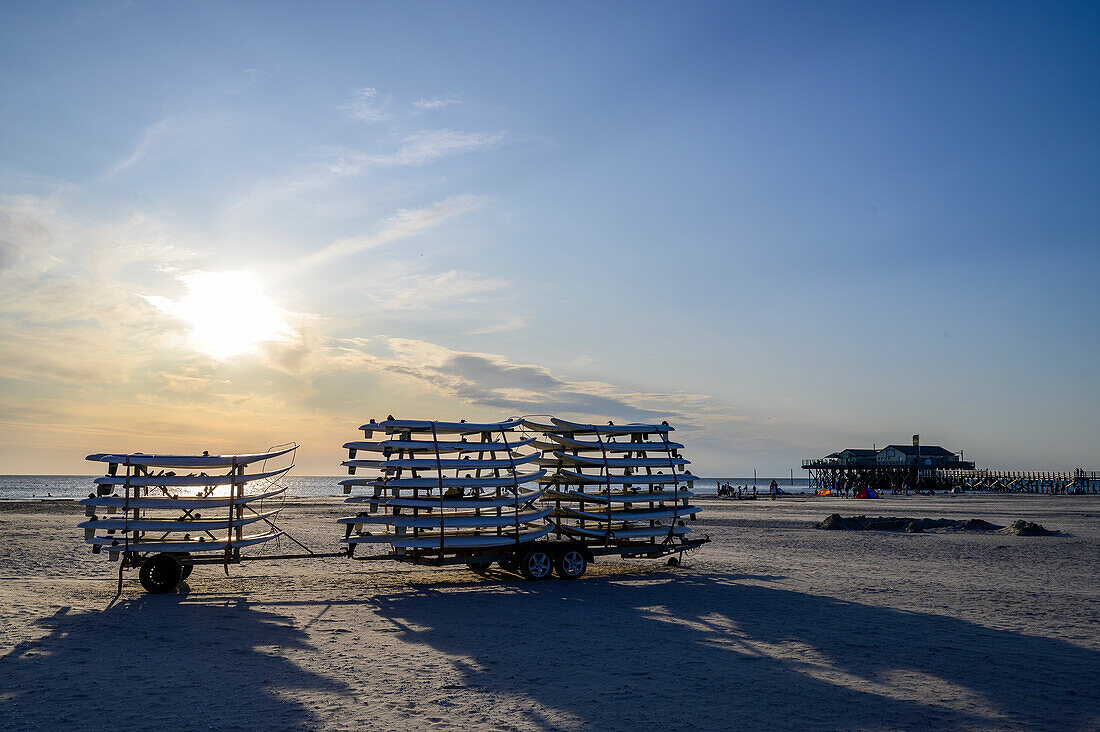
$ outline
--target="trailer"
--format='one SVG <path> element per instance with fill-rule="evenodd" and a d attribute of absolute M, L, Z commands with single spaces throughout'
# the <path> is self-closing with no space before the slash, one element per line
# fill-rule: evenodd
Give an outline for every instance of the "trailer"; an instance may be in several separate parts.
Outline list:
<path fill-rule="evenodd" d="M 679 452 L 683 446 L 668 440 L 669 425 L 584 425 L 555 419 L 544 424 L 521 418 L 485 423 L 397 420 L 392 417 L 360 426 L 364 438 L 346 442 L 348 479 L 339 481 L 355 514 L 336 519 L 344 530 L 342 551 L 314 551 L 275 523 L 287 488 L 279 481 L 292 467 L 297 444 L 277 446 L 259 454 L 233 455 L 95 454 L 87 459 L 109 464 L 106 477 L 96 479 L 97 492 L 82 501 L 89 519 L 80 525 L 94 554 L 105 552 L 119 564 L 118 593 L 125 569 L 138 569 L 141 585 L 151 593 L 172 592 L 199 564 L 220 564 L 227 575 L 229 565 L 241 562 L 342 557 L 356 561 L 395 561 L 428 566 L 463 565 L 484 576 L 493 565 L 531 580 L 580 578 L 596 557 L 661 558 L 699 549 L 710 537 L 690 537 L 684 519 L 694 520 L 699 508 L 688 505 L 692 476 Z M 284 537 L 303 549 L 301 553 L 251 554 L 247 550 Z M 589 455 L 593 444 L 601 446 L 599 460 Z M 665 457 L 653 457 L 659 445 Z"/>

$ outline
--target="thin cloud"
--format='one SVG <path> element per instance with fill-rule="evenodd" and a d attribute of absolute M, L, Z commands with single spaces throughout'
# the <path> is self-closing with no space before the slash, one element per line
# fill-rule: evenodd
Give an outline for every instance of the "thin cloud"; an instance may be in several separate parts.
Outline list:
<path fill-rule="evenodd" d="M 710 396 L 681 393 L 642 393 L 600 382 L 575 382 L 556 376 L 547 368 L 533 364 L 516 363 L 499 354 L 456 351 L 430 342 L 401 338 L 389 338 L 384 341 L 390 353 L 383 355 L 368 353 L 362 343 L 334 341 L 329 348 L 328 365 L 339 370 L 365 370 L 409 380 L 426 389 L 471 405 L 489 408 L 511 414 L 549 413 L 648 422 L 674 418 L 686 423 L 686 416 L 714 412 Z"/>
<path fill-rule="evenodd" d="M 105 173 L 104 178 L 110 179 L 134 167 L 168 139 L 211 123 L 212 119 L 191 114 L 171 114 L 149 125 L 144 131 L 139 141 L 130 154 L 114 165 Z"/>
<path fill-rule="evenodd" d="M 353 151 L 342 151 L 322 163 L 302 169 L 275 181 L 263 185 L 233 205 L 229 212 L 235 216 L 289 199 L 296 199 L 344 180 L 355 179 L 376 168 L 426 165 L 446 157 L 464 154 L 491 147 L 506 139 L 503 133 L 466 132 L 449 129 L 437 130 L 421 130 L 405 136 L 396 148 L 390 152 L 368 153 Z"/>
<path fill-rule="evenodd" d="M 370 87 L 365 87 L 354 91 L 349 99 L 339 105 L 338 109 L 351 119 L 372 122 L 384 121 L 388 116 L 382 109 L 389 101 L 380 99 L 377 89 Z"/>
<path fill-rule="evenodd" d="M 339 240 L 312 255 L 305 262 L 305 266 L 313 266 L 369 249 L 378 247 L 411 237 L 441 224 L 451 218 L 474 209 L 482 203 L 483 197 L 470 194 L 449 197 L 429 207 L 417 209 L 402 209 L 385 221 L 382 228 L 373 234 Z"/>
<path fill-rule="evenodd" d="M 443 97 L 438 97 L 434 96 L 428 99 L 422 99 L 411 102 L 412 106 L 416 107 L 423 110 L 433 110 L 449 106 L 463 103 L 462 98 L 452 95 L 447 95 Z"/>

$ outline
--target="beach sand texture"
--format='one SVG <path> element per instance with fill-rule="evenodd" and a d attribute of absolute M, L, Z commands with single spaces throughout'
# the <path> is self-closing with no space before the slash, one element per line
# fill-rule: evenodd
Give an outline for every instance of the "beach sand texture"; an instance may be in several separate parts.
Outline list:
<path fill-rule="evenodd" d="M 1100 572 L 1100 496 L 976 496 L 897 497 L 873 502 L 791 496 L 777 502 L 700 499 L 704 514 L 692 527 L 715 540 L 674 569 L 654 560 L 599 560 L 580 581 L 526 582 L 503 573 L 486 580 L 464 569 L 435 569 L 337 559 L 248 563 L 230 568 L 199 567 L 177 595 L 147 596 L 129 571 L 121 599 L 114 596 L 117 566 L 89 553 L 76 526 L 84 512 L 71 502 L 11 502 L 0 505 L 0 621 L 0 729 L 446 729 L 932 729 L 1100 729 Z M 832 513 L 981 519 L 1005 525 L 1020 517 L 1062 532 L 1052 538 L 970 533 L 916 534 L 814 530 L 812 525 Z M 339 499 L 289 500 L 282 521 L 295 535 L 328 552 L 337 549 Z"/>

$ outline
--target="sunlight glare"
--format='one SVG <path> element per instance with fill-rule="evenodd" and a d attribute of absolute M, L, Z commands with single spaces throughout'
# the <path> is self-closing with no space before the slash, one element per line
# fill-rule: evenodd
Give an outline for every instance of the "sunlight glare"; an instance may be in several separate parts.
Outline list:
<path fill-rule="evenodd" d="M 254 350 L 262 342 L 291 342 L 297 333 L 284 321 L 282 310 L 263 291 L 261 285 L 254 276 L 246 272 L 194 272 L 178 278 L 188 287 L 188 294 L 179 301 L 157 296 L 147 296 L 147 300 L 159 309 L 185 321 L 191 326 L 190 344 L 196 350 L 218 360 L 225 360 Z"/>

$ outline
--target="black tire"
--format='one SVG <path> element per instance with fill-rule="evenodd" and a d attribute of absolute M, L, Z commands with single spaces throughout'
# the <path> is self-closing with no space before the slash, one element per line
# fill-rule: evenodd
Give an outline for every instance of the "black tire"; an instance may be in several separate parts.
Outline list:
<path fill-rule="evenodd" d="M 555 567 L 557 575 L 562 579 L 572 580 L 580 577 L 586 572 L 588 561 L 584 553 L 579 549 L 572 547 L 568 547 L 557 556 L 555 562 Z"/>
<path fill-rule="evenodd" d="M 190 553 L 185 553 L 178 556 L 182 566 L 181 582 L 186 581 L 191 574 L 194 568 L 194 565 L 189 563 L 183 564 L 184 561 L 190 558 Z"/>
<path fill-rule="evenodd" d="M 473 572 L 481 576 L 486 576 L 488 573 L 492 564 L 492 561 L 471 561 L 466 563 L 468 568 Z"/>
<path fill-rule="evenodd" d="M 551 575 L 553 568 L 553 560 L 549 552 L 544 548 L 536 546 L 526 551 L 523 555 L 520 565 L 520 571 L 525 579 L 533 581 L 545 579 Z"/>
<path fill-rule="evenodd" d="M 139 574 L 140 583 L 146 591 L 152 594 L 164 594 L 174 591 L 182 580 L 183 570 L 179 560 L 172 555 L 160 553 L 153 556 L 142 563 Z"/>

